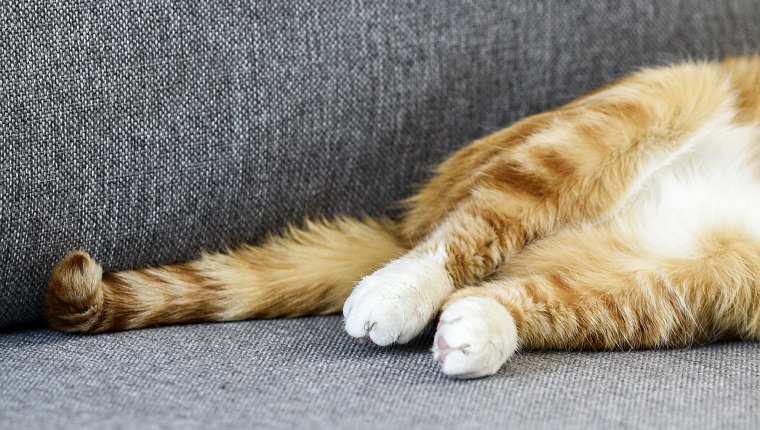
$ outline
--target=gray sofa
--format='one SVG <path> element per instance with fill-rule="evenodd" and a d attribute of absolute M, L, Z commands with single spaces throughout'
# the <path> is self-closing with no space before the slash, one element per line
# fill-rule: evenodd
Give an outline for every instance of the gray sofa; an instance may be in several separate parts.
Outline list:
<path fill-rule="evenodd" d="M 379 348 L 358 343 L 342 333 L 341 316 L 176 326 L 94 336 L 65 335 L 46 329 L 41 320 L 45 282 L 53 264 L 71 248 L 87 249 L 109 270 L 187 260 L 201 252 L 259 239 L 264 232 L 311 214 L 397 213 L 392 202 L 409 195 L 436 162 L 467 142 L 525 116 L 557 106 L 637 68 L 688 58 L 715 58 L 757 50 L 760 45 L 760 6 L 757 1 L 499 1 L 257 2 L 141 0 L 127 3 L 89 0 L 33 0 L 0 4 L 0 140 L 0 428 L 421 428 L 756 427 L 760 421 L 758 344 L 733 342 L 681 350 L 625 352 L 523 352 L 488 380 L 458 381 L 441 376 L 429 353 L 430 331 L 408 345 Z"/>

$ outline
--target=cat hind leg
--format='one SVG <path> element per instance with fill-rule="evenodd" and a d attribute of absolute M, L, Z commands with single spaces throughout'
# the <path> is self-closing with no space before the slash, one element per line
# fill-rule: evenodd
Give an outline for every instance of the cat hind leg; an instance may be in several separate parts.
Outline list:
<path fill-rule="evenodd" d="M 517 328 L 511 315 L 502 305 L 491 298 L 471 296 L 452 302 L 441 315 L 433 346 L 434 358 L 440 363 L 442 372 L 449 376 L 466 379 L 483 377 L 496 373 L 518 348 Z"/>

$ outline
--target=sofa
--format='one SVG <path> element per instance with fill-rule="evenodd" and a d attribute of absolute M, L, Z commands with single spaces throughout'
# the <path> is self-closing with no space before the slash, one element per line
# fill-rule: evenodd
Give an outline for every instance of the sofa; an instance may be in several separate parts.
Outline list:
<path fill-rule="evenodd" d="M 72 335 L 51 331 L 43 322 L 45 282 L 54 264 L 71 249 L 86 249 L 109 271 L 176 262 L 262 238 L 265 233 L 308 216 L 399 214 L 396 201 L 410 195 L 431 173 L 431 167 L 468 142 L 531 114 L 551 109 L 636 69 L 687 59 L 703 60 L 754 52 L 760 47 L 760 4 L 753 0 L 698 1 L 544 1 L 298 1 L 136 0 L 129 2 L 82 0 L 33 0 L 0 4 L 0 113 L 0 428 L 42 428 L 336 428 L 756 428 L 760 422 L 760 345 L 749 342 L 728 342 L 685 349 L 605 352 L 523 351 L 492 377 L 464 382 L 444 377 L 431 357 L 432 328 L 408 344 L 380 349 L 345 336 L 341 316 L 194 324 L 94 335 Z"/>

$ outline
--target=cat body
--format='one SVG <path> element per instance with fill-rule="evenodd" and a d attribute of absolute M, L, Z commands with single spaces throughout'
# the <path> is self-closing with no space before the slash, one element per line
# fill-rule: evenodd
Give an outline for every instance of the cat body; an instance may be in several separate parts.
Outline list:
<path fill-rule="evenodd" d="M 47 318 L 53 328 L 76 332 L 99 332 L 173 323 L 280 317 L 334 313 L 343 310 L 347 334 L 383 345 L 408 342 L 439 317 L 432 353 L 446 375 L 468 379 L 493 374 L 519 349 L 627 349 L 685 346 L 727 338 L 759 339 L 760 330 L 760 57 L 747 57 L 707 63 L 689 63 L 644 70 L 553 111 L 529 117 L 461 149 L 438 167 L 435 176 L 408 201 L 401 220 L 341 218 L 308 222 L 262 242 L 180 264 L 106 274 L 87 254 L 75 250 L 53 269 L 47 293 Z"/>

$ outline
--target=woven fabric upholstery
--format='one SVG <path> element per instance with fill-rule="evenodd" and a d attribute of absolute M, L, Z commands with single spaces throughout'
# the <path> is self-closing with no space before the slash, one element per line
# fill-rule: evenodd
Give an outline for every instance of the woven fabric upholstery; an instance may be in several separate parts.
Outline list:
<path fill-rule="evenodd" d="M 428 350 L 432 341 L 430 333 L 408 345 L 386 348 L 369 347 L 344 335 L 340 316 L 285 320 L 267 320 L 169 327 L 88 337 L 63 335 L 46 330 L 15 332 L 0 339 L 0 427 L 11 429 L 69 428 L 74 429 L 311 429 L 594 429 L 640 428 L 663 429 L 756 429 L 760 418 L 757 396 L 760 345 L 756 343 L 728 343 L 681 350 L 625 352 L 555 352 L 521 353 L 490 378 L 471 381 L 451 380 L 440 373 Z"/>
<path fill-rule="evenodd" d="M 0 128 L 0 328 L 40 320 L 45 282 L 54 263 L 70 250 L 82 247 L 111 270 L 190 259 L 203 249 L 213 250 L 259 238 L 265 231 L 310 214 L 381 213 L 428 175 L 430 166 L 469 141 L 527 115 L 552 108 L 638 67 L 691 57 L 703 58 L 753 50 L 760 39 L 758 2 L 752 0 L 659 2 L 654 0 L 617 2 L 459 1 L 266 1 L 238 2 L 213 0 L 108 2 L 97 0 L 32 0 L 0 4 Z"/>
<path fill-rule="evenodd" d="M 417 428 L 754 428 L 760 421 L 758 343 L 731 343 L 670 351 L 521 353 L 490 379 L 460 382 L 443 377 L 430 357 L 431 331 L 406 346 L 371 348 L 344 335 L 340 316 L 177 326 L 92 336 L 63 335 L 43 328 L 19 329 L 40 321 L 46 279 L 54 263 L 73 247 L 87 249 L 109 270 L 186 260 L 201 251 L 258 239 L 266 231 L 309 214 L 383 213 L 429 175 L 429 167 L 469 141 L 525 116 L 557 106 L 637 68 L 690 58 L 704 59 L 757 50 L 760 39 L 760 3 L 754 0 L 611 1 L 593 0 L 373 1 L 77 0 L 0 1 L 0 329 L 0 428 L 197 428 L 348 429 Z"/>

